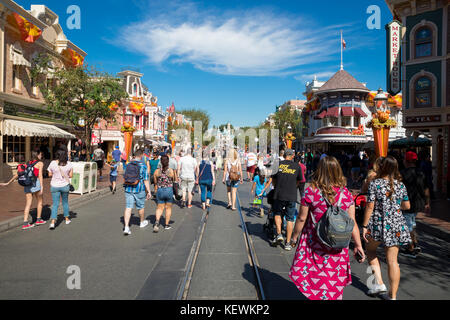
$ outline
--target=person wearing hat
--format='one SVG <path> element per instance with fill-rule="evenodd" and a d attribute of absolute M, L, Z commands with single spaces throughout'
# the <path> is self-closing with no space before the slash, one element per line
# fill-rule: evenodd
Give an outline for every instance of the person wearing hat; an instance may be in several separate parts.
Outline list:
<path fill-rule="evenodd" d="M 416 229 L 416 217 L 418 212 L 425 212 L 430 210 L 430 196 L 429 187 L 427 183 L 427 180 L 423 172 L 417 168 L 416 164 L 418 160 L 418 157 L 416 153 L 412 151 L 408 151 L 405 155 L 404 164 L 405 168 L 401 172 L 403 182 L 407 190 L 411 205 L 410 209 L 403 212 L 411 237 L 412 241 L 403 252 L 407 256 L 414 258 L 421 252 L 421 248 L 418 245 L 418 239 Z"/>
<path fill-rule="evenodd" d="M 302 178 L 302 172 L 299 164 L 293 161 L 295 153 L 292 149 L 287 149 L 284 154 L 285 160 L 281 161 L 279 164 L 278 172 L 270 178 L 268 185 L 272 184 L 274 187 L 274 203 L 273 208 L 277 233 L 272 242 L 272 245 L 283 244 L 284 239 L 281 233 L 282 231 L 282 227 L 283 217 L 285 217 L 287 222 L 286 233 L 286 241 L 283 248 L 288 251 L 292 250 L 291 240 L 295 219 L 296 221 L 296 206 L 298 198 L 297 190 Z"/>

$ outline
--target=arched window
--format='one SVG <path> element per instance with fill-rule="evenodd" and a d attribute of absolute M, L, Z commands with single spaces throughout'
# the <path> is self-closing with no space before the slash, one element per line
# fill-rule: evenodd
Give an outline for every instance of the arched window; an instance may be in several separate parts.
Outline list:
<path fill-rule="evenodd" d="M 430 78 L 426 76 L 423 76 L 416 80 L 415 85 L 415 108 L 431 107 L 432 105 L 432 82 Z"/>
<path fill-rule="evenodd" d="M 138 87 L 137 83 L 134 83 L 132 87 L 132 95 L 136 97 L 138 96 Z"/>
<path fill-rule="evenodd" d="M 428 27 L 421 27 L 416 31 L 415 36 L 415 58 L 418 58 L 432 56 L 433 52 L 433 31 Z"/>

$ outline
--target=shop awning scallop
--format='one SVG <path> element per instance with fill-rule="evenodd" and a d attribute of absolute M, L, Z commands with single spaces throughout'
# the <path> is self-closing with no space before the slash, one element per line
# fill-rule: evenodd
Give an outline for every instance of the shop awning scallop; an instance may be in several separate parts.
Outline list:
<path fill-rule="evenodd" d="M 35 136 L 42 137 L 49 137 L 69 139 L 75 139 L 76 137 L 72 134 L 52 125 L 43 124 L 27 122 L 23 121 L 11 120 L 7 119 L 4 123 L 4 132 L 1 133 L 4 135 L 10 136 L 31 137 Z"/>

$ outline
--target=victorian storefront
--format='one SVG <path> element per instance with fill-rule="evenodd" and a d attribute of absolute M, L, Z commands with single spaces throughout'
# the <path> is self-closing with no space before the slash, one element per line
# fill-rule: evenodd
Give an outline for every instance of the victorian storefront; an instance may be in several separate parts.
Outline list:
<path fill-rule="evenodd" d="M 106 153 L 110 154 L 117 145 L 122 152 L 126 144 L 124 135 L 121 131 L 122 127 L 126 124 L 134 128 L 132 145 L 132 149 L 146 145 L 159 146 L 164 138 L 165 115 L 161 110 L 157 103 L 158 99 L 154 96 L 142 82 L 143 74 L 135 70 L 127 70 L 118 73 L 118 77 L 122 79 L 122 84 L 129 96 L 118 105 L 110 106 L 116 113 L 115 120 L 107 122 L 102 119 L 95 127 L 93 134 L 93 144 L 100 144 Z"/>
<path fill-rule="evenodd" d="M 39 149 L 43 151 L 47 162 L 51 159 L 54 149 L 59 143 L 70 144 L 70 140 L 75 138 L 74 130 L 63 122 L 61 116 L 47 110 L 44 99 L 38 87 L 31 78 L 30 71 L 34 59 L 41 53 L 48 54 L 51 60 L 49 69 L 44 71 L 45 81 L 52 81 L 52 73 L 55 69 L 82 64 L 86 53 L 73 44 L 66 38 L 58 21 L 58 16 L 48 8 L 42 5 L 32 5 L 29 11 L 12 1 L 4 0 L 0 4 L 0 79 L 0 181 L 7 179 L 15 172 L 18 164 L 30 160 L 32 150 Z"/>
<path fill-rule="evenodd" d="M 432 149 L 433 177 L 435 189 L 446 191 L 446 183 L 447 167 L 449 162 L 450 134 L 450 87 L 448 83 L 450 76 L 450 43 L 449 39 L 450 23 L 450 9 L 449 2 L 444 0 L 404 1 L 385 1 L 393 15 L 403 26 L 402 39 L 402 81 L 404 121 L 407 136 L 416 137 L 423 134 L 432 138 Z"/>
<path fill-rule="evenodd" d="M 315 80 L 311 83 L 307 83 L 305 95 L 307 98 L 306 107 L 303 112 L 303 118 L 307 129 L 304 140 L 305 147 L 315 151 L 326 152 L 330 154 L 341 152 L 353 153 L 365 149 L 373 149 L 370 143 L 373 139 L 373 133 L 365 127 L 370 120 L 371 115 L 376 109 L 373 103 L 373 98 L 377 92 L 372 92 L 365 86 L 344 70 L 340 70 L 325 83 Z M 404 137 L 404 132 L 401 128 L 402 121 L 400 96 L 395 99 L 391 97 L 389 103 L 392 117 L 398 121 L 399 127 L 390 131 L 389 141 Z"/>

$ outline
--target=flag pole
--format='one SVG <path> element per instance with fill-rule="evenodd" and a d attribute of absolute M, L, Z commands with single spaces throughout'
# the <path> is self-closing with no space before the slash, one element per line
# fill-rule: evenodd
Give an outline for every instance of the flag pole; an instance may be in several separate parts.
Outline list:
<path fill-rule="evenodd" d="M 340 70 L 343 70 L 343 34 L 341 29 L 341 39 L 340 43 L 341 49 L 341 63 Z"/>

